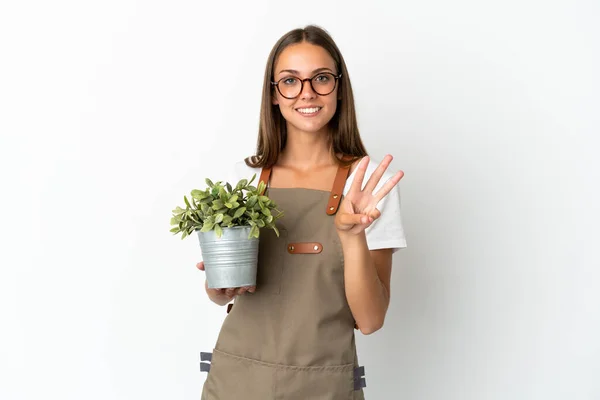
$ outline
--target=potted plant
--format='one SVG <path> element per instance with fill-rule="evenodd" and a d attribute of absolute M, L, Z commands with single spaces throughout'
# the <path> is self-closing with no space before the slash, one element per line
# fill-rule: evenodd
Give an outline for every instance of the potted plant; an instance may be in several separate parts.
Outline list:
<path fill-rule="evenodd" d="M 268 196 L 262 195 L 266 186 L 262 181 L 257 187 L 250 185 L 256 177 L 255 173 L 250 180 L 241 179 L 234 188 L 230 183 L 217 182 L 213 183 L 209 178 L 205 180 L 208 187 L 204 190 L 192 190 L 190 200 L 184 195 L 185 209 L 177 206 L 171 219 L 172 233 L 177 234 L 182 233 L 181 240 L 196 231 L 198 235 L 209 288 L 230 288 L 255 285 L 256 281 L 260 228 L 273 229 L 279 238 L 279 232 L 275 223 L 283 214 Z"/>

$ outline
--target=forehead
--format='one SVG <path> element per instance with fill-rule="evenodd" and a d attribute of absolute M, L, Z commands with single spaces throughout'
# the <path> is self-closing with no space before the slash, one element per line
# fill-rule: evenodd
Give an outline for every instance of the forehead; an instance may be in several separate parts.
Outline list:
<path fill-rule="evenodd" d="M 281 52 L 275 64 L 274 72 L 277 74 L 282 70 L 287 69 L 292 69 L 304 74 L 309 74 L 313 71 L 319 68 L 329 68 L 335 72 L 335 63 L 333 59 L 327 51 L 323 47 L 304 42 L 290 45 Z"/>

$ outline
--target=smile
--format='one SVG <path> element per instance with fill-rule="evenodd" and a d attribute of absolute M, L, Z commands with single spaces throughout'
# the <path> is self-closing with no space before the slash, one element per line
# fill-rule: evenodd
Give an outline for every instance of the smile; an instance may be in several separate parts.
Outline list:
<path fill-rule="evenodd" d="M 299 108 L 295 110 L 297 111 L 304 116 L 312 116 L 317 115 L 322 108 L 323 107 L 313 107 L 309 108 Z"/>

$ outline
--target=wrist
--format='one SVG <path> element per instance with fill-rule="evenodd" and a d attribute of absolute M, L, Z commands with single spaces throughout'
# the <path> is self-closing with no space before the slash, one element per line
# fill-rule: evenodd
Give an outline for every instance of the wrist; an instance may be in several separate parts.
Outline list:
<path fill-rule="evenodd" d="M 364 239 L 362 238 L 366 238 L 364 230 L 358 233 L 351 233 L 348 229 L 348 231 L 337 230 L 338 236 L 342 242 L 346 242 L 359 241 Z"/>

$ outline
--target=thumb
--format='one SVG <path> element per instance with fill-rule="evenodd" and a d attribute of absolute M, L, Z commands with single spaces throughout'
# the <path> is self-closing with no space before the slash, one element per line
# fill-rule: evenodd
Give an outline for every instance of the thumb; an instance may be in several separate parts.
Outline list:
<path fill-rule="evenodd" d="M 196 266 L 199 270 L 204 271 L 205 269 L 204 262 L 202 261 L 198 263 L 197 262 Z"/>
<path fill-rule="evenodd" d="M 352 214 L 344 213 L 339 216 L 339 221 L 342 226 L 350 228 L 351 227 L 358 224 L 365 224 L 369 222 L 369 217 L 363 214 Z"/>

